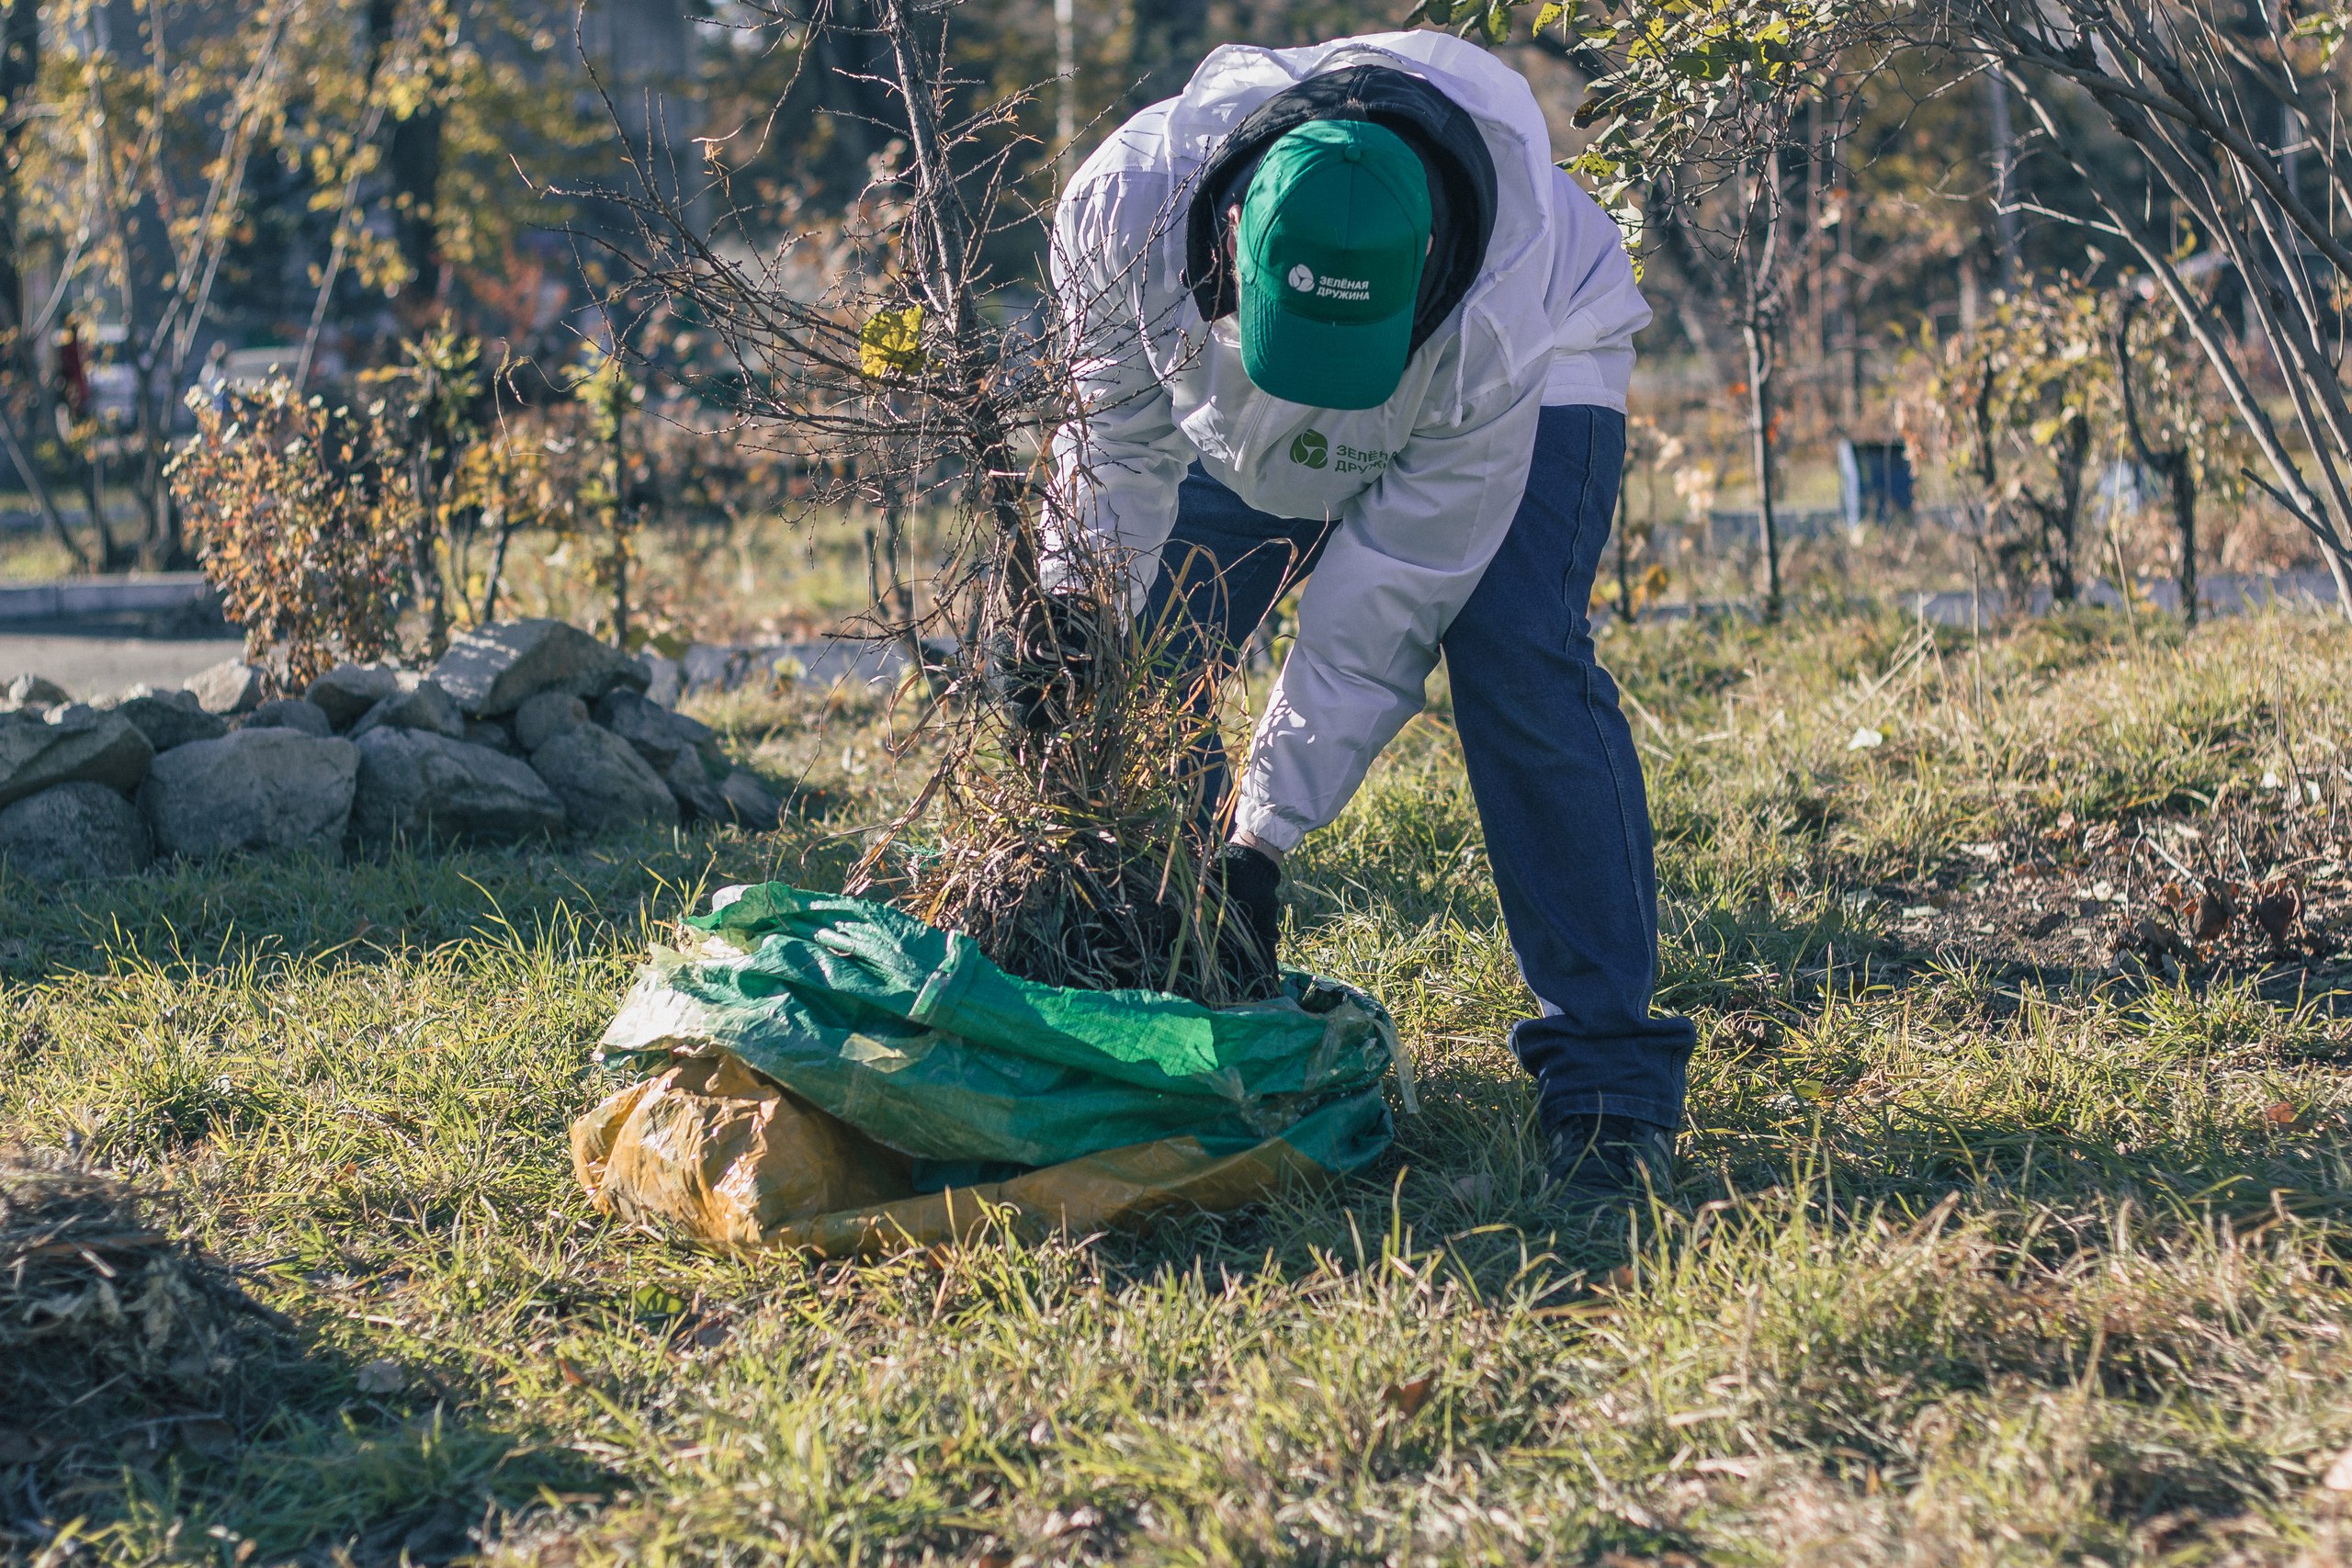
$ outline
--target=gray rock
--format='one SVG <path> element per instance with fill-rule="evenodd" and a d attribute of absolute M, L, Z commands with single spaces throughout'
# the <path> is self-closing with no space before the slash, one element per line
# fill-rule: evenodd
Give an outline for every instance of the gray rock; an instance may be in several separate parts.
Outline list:
<path fill-rule="evenodd" d="M 363 842 L 384 844 L 398 837 L 413 841 L 507 842 L 560 832 L 566 821 L 564 804 L 527 762 L 517 758 L 427 730 L 381 726 L 356 739 L 360 762 L 351 819 L 352 833 Z"/>
<path fill-rule="evenodd" d="M 136 873 L 152 860 L 151 832 L 137 808 L 120 794 L 99 784 L 75 782 L 52 786 L 0 808 L 0 856 L 17 875 L 40 884 L 54 885 Z"/>
<path fill-rule="evenodd" d="M 350 733 L 352 739 L 380 727 L 426 732 L 462 741 L 467 723 L 447 694 L 430 679 L 401 680 L 401 689 L 376 704 L 353 726 Z"/>
<path fill-rule="evenodd" d="M 467 720 L 463 739 L 469 744 L 484 747 L 506 755 L 518 754 L 516 739 L 504 725 L 492 721 Z"/>
<path fill-rule="evenodd" d="M 584 724 L 551 737 L 531 753 L 530 765 L 561 799 L 572 827 L 592 833 L 643 823 L 673 825 L 680 818 L 677 804 L 664 782 L 626 740 L 594 724 Z"/>
<path fill-rule="evenodd" d="M 701 756 L 707 770 L 721 775 L 734 766 L 726 754 L 718 733 L 707 726 L 684 714 L 673 712 L 668 715 L 671 725 Z"/>
<path fill-rule="evenodd" d="M 228 732 L 227 721 L 204 710 L 192 693 L 184 692 L 161 694 L 142 685 L 119 696 L 100 699 L 92 705 L 97 710 L 119 713 L 143 734 L 157 753 L 197 740 L 214 739 Z"/>
<path fill-rule="evenodd" d="M 780 823 L 781 804 L 752 773 L 739 768 L 730 772 L 718 788 L 738 823 L 746 828 L 763 831 L 775 829 Z"/>
<path fill-rule="evenodd" d="M 433 678 L 455 698 L 460 710 L 470 717 L 492 717 L 515 711 L 527 698 L 544 692 L 561 692 L 591 700 L 622 685 L 643 691 L 650 675 L 620 652 L 568 624 L 548 618 L 497 623 L 462 634 L 432 670 Z"/>
<path fill-rule="evenodd" d="M 307 699 L 290 698 L 264 703 L 255 708 L 245 719 L 242 728 L 249 729 L 281 728 L 322 739 L 333 735 L 333 725 L 325 711 Z"/>
<path fill-rule="evenodd" d="M 0 693 L 0 711 L 44 710 L 71 702 L 70 694 L 54 682 L 35 673 L 26 672 L 15 676 Z"/>
<path fill-rule="evenodd" d="M 337 731 L 350 728 L 378 704 L 400 692 L 400 672 L 393 665 L 379 663 L 348 663 L 335 667 L 311 682 L 303 696 L 325 712 Z"/>
<path fill-rule="evenodd" d="M 220 738 L 178 747 L 158 758 L 138 795 L 159 852 L 205 857 L 244 849 L 301 849 L 338 857 L 352 807 L 358 761 L 358 749 L 345 739 L 314 738 L 287 728 L 243 728 Z"/>
<path fill-rule="evenodd" d="M 565 693 L 543 693 L 526 700 L 514 713 L 513 723 L 515 740 L 525 753 L 534 752 L 554 736 L 590 722 L 587 705 L 580 697 Z"/>
<path fill-rule="evenodd" d="M 741 683 L 750 667 L 750 652 L 729 646 L 696 643 L 690 645 L 681 660 L 682 683 L 686 694 L 729 690 Z"/>
<path fill-rule="evenodd" d="M 185 688 L 196 695 L 204 711 L 225 716 L 249 713 L 262 703 L 266 695 L 264 672 L 256 667 L 237 660 L 230 660 L 200 672 L 187 682 Z"/>
<path fill-rule="evenodd" d="M 681 751 L 662 774 L 680 807 L 684 819 L 689 822 L 708 820 L 729 821 L 733 814 L 718 783 L 706 770 L 698 752 L 689 749 Z"/>
<path fill-rule="evenodd" d="M 673 708 L 684 694 L 684 669 L 680 661 L 650 649 L 639 653 L 636 662 L 649 676 L 645 694 L 649 700 L 666 708 Z"/>
<path fill-rule="evenodd" d="M 0 719 L 0 805 L 6 805 L 60 784 L 88 781 L 127 795 L 137 786 L 155 754 L 153 746 L 130 720 L 118 713 L 99 713 L 82 705 L 69 705 L 39 720 L 18 716 Z"/>
<path fill-rule="evenodd" d="M 594 705 L 595 721 L 631 743 L 658 772 L 666 770 L 681 752 L 691 748 L 691 743 L 676 726 L 674 716 L 635 692 L 624 689 L 606 694 Z"/>

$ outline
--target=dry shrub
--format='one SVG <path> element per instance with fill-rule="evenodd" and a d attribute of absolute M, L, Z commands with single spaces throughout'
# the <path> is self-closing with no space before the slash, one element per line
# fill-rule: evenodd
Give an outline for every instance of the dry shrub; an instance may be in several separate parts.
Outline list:
<path fill-rule="evenodd" d="M 0 1150 L 0 1433 L 45 1458 L 145 1428 L 154 1437 L 174 1422 L 200 1422 L 233 1434 L 254 1363 L 277 1360 L 285 1319 L 245 1296 L 224 1269 L 154 1227 L 128 1190 L 114 1180 L 14 1151 Z M 215 1435 L 210 1429 L 184 1435 L 199 1443 Z"/>
<path fill-rule="evenodd" d="M 622 345 L 645 341 L 635 325 L 676 313 L 709 334 L 704 385 L 733 400 L 752 436 L 809 477 L 808 503 L 853 504 L 889 519 L 944 517 L 947 558 L 924 586 L 898 581 L 858 621 L 879 640 L 953 648 L 910 730 L 941 760 L 914 806 L 870 848 L 848 891 L 891 889 L 917 917 L 967 935 L 1010 973 L 1045 983 L 1092 988 L 1154 988 L 1219 1005 L 1271 994 L 1276 983 L 1227 910 L 1193 757 L 1225 673 L 1193 682 L 1169 673 L 1160 639 L 1138 638 L 1119 615 L 1095 615 L 1090 664 L 1054 735 L 1028 735 L 994 698 L 987 654 L 1010 640 L 1023 645 L 1078 573 L 1098 604 L 1126 604 L 1125 583 L 1104 563 L 1062 558 L 1071 475 L 1058 471 L 1054 436 L 1094 395 L 1081 380 L 1143 346 L 1115 327 L 1125 285 L 1105 289 L 1095 311 L 1001 287 L 991 273 L 992 238 L 1035 220 L 1010 174 L 1026 92 L 978 94 L 955 62 L 954 9 L 880 0 L 854 26 L 820 12 L 790 41 L 796 51 L 842 46 L 888 81 L 907 133 L 875 156 L 862 197 L 831 221 L 799 213 L 774 249 L 715 248 L 712 233 L 774 231 L 775 188 L 734 184 L 731 151 L 712 143 L 710 184 L 695 207 L 649 182 L 611 198 L 635 220 L 637 264 L 616 277 L 603 306 Z"/>
<path fill-rule="evenodd" d="M 276 377 L 255 389 L 227 390 L 218 401 L 195 400 L 199 434 L 171 465 L 172 487 L 206 574 L 220 593 L 225 615 L 246 628 L 248 658 L 268 669 L 282 688 L 298 691 L 339 661 L 377 660 L 393 649 L 412 554 L 405 466 L 381 408 L 361 412 L 301 396 L 289 381 Z"/>
<path fill-rule="evenodd" d="M 1202 747 L 1214 738 L 1222 671 L 1176 674 L 1169 627 L 1141 635 L 1114 614 L 1096 615 L 1087 639 L 1095 655 L 1059 699 L 1069 721 L 1048 737 L 1023 734 L 991 708 L 975 711 L 949 765 L 934 778 L 927 845 L 912 853 L 909 888 L 896 902 L 927 922 L 970 936 L 1001 968 L 1039 983 L 1097 989 L 1149 988 L 1218 1007 L 1272 997 L 1279 982 L 1255 954 L 1206 855 L 1219 836 L 1205 807 Z"/>

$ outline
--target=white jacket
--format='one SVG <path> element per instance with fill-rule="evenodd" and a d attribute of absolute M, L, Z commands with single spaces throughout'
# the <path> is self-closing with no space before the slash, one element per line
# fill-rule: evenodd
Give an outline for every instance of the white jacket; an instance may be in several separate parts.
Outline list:
<path fill-rule="evenodd" d="M 1334 818 L 1359 785 L 1372 760 L 1421 705 L 1442 637 L 1502 541 L 1522 498 L 1540 406 L 1582 403 L 1623 410 L 1635 333 L 1650 321 L 1614 222 L 1553 162 L 1545 122 L 1524 79 L 1484 50 L 1441 32 L 1378 34 L 1286 51 L 1228 45 L 1210 53 L 1179 96 L 1140 110 L 1081 165 L 1057 207 L 1052 262 L 1056 287 L 1076 333 L 1080 412 L 1055 438 L 1054 538 L 1082 531 L 1124 563 L 1139 610 L 1173 525 L 1180 480 L 1193 459 L 1250 505 L 1277 516 L 1339 521 L 1301 601 L 1299 628 L 1241 773 L 1235 826 L 1283 850 Z M 1268 98 L 1309 76 L 1366 63 L 1418 75 L 1473 117 L 1496 166 L 1498 216 L 1481 270 L 1455 312 L 1413 356 L 1394 396 L 1372 410 L 1310 409 L 1261 393 L 1244 374 L 1233 317 L 1206 324 L 1184 283 L 1185 219 L 1196 175 L 1229 130 Z"/>

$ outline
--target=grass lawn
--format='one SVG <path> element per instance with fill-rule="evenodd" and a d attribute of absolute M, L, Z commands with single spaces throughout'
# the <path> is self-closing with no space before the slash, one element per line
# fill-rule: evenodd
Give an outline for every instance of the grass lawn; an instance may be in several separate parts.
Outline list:
<path fill-rule="evenodd" d="M 1530 1096 L 1502 1043 L 1522 1000 L 1442 703 L 1408 730 L 1344 819 L 1295 857 L 1288 956 L 1382 995 L 1417 1059 L 1422 1102 L 1386 1163 L 1343 1190 L 1132 1238 L 992 1239 L 863 1265 L 705 1255 L 599 1220 L 572 1184 L 565 1128 L 604 1089 L 588 1053 L 649 941 L 713 886 L 776 875 L 822 886 L 908 781 L 879 751 L 879 715 L 731 698 L 703 712 L 809 807 L 787 831 L 324 865 L 260 860 L 63 889 L 0 882 L 0 1138 L 110 1169 L 289 1322 L 189 1377 L 180 1400 L 100 1421 L 0 1409 L 0 1551 L 22 1562 L 726 1562 L 1430 1561 L 1702 1563 L 2332 1563 L 2352 1560 L 2352 1495 L 2324 1483 L 2352 1438 L 2346 972 L 2336 942 L 2352 852 L 2352 638 L 2338 623 L 2280 617 L 2179 631 L 2109 618 L 2052 621 L 1973 643 L 1889 617 L 1657 626 L 1606 637 L 1649 766 L 1666 895 L 1663 1001 L 1700 1021 L 1681 1190 L 1624 1226 L 1558 1230 L 1540 1196 Z M 2242 914 L 2191 943 L 2207 877 Z"/>

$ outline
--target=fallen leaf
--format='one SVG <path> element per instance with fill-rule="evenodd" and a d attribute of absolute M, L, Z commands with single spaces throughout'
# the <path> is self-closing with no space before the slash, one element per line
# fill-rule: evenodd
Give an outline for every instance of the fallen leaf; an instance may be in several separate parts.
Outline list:
<path fill-rule="evenodd" d="M 2279 883 L 2267 888 L 2252 906 L 2252 912 L 2256 922 L 2269 937 L 2274 948 L 2284 948 L 2289 934 L 2301 917 L 2303 905 L 2300 888 L 2292 883 Z"/>
<path fill-rule="evenodd" d="M 2209 942 L 2222 935 L 2237 914 L 2237 904 L 2232 889 L 2227 884 L 2209 882 L 2199 896 L 2192 931 L 2194 940 L 2199 943 Z"/>
<path fill-rule="evenodd" d="M 2135 947 L 2148 957 L 2169 956 L 2178 959 L 2189 959 L 2194 956 L 2188 946 L 2169 926 L 2149 916 L 2143 916 L 2135 922 L 2127 945 Z"/>
<path fill-rule="evenodd" d="M 556 1359 L 556 1365 L 562 1382 L 569 1386 L 582 1386 L 588 1381 L 576 1365 L 570 1359 L 559 1356 Z"/>
<path fill-rule="evenodd" d="M 395 1359 L 380 1359 L 368 1363 L 358 1369 L 355 1378 L 356 1385 L 361 1393 L 382 1394 L 397 1393 L 406 1386 L 407 1375 L 401 1364 Z"/>
<path fill-rule="evenodd" d="M 2298 1124 L 2300 1118 L 2295 1107 L 2286 1101 L 2272 1103 L 2265 1111 L 2265 1121 L 2274 1129 L 2291 1130 Z"/>
<path fill-rule="evenodd" d="M 2336 1458 L 2323 1478 L 2323 1485 L 2329 1490 L 2352 1493 L 2352 1449 L 2348 1449 Z"/>
<path fill-rule="evenodd" d="M 1012 1554 L 1002 1551 L 991 1551 L 982 1554 L 974 1560 L 974 1568 L 1011 1568 L 1014 1561 Z"/>
<path fill-rule="evenodd" d="M 1846 749 L 1849 751 L 1874 749 L 1883 745 L 1884 739 L 1883 733 L 1875 728 L 1863 727 L 1855 728 L 1848 741 Z"/>
<path fill-rule="evenodd" d="M 1693 1467 L 1698 1473 L 1727 1475 L 1741 1479 L 1752 1479 L 1761 1468 L 1759 1462 L 1752 1459 L 1707 1458 L 1699 1460 Z"/>
<path fill-rule="evenodd" d="M 1425 1374 L 1410 1381 L 1388 1385 L 1383 1389 L 1381 1396 L 1384 1402 L 1399 1412 L 1403 1417 L 1410 1420 L 1425 1404 L 1434 1385 L 1433 1374 Z"/>

